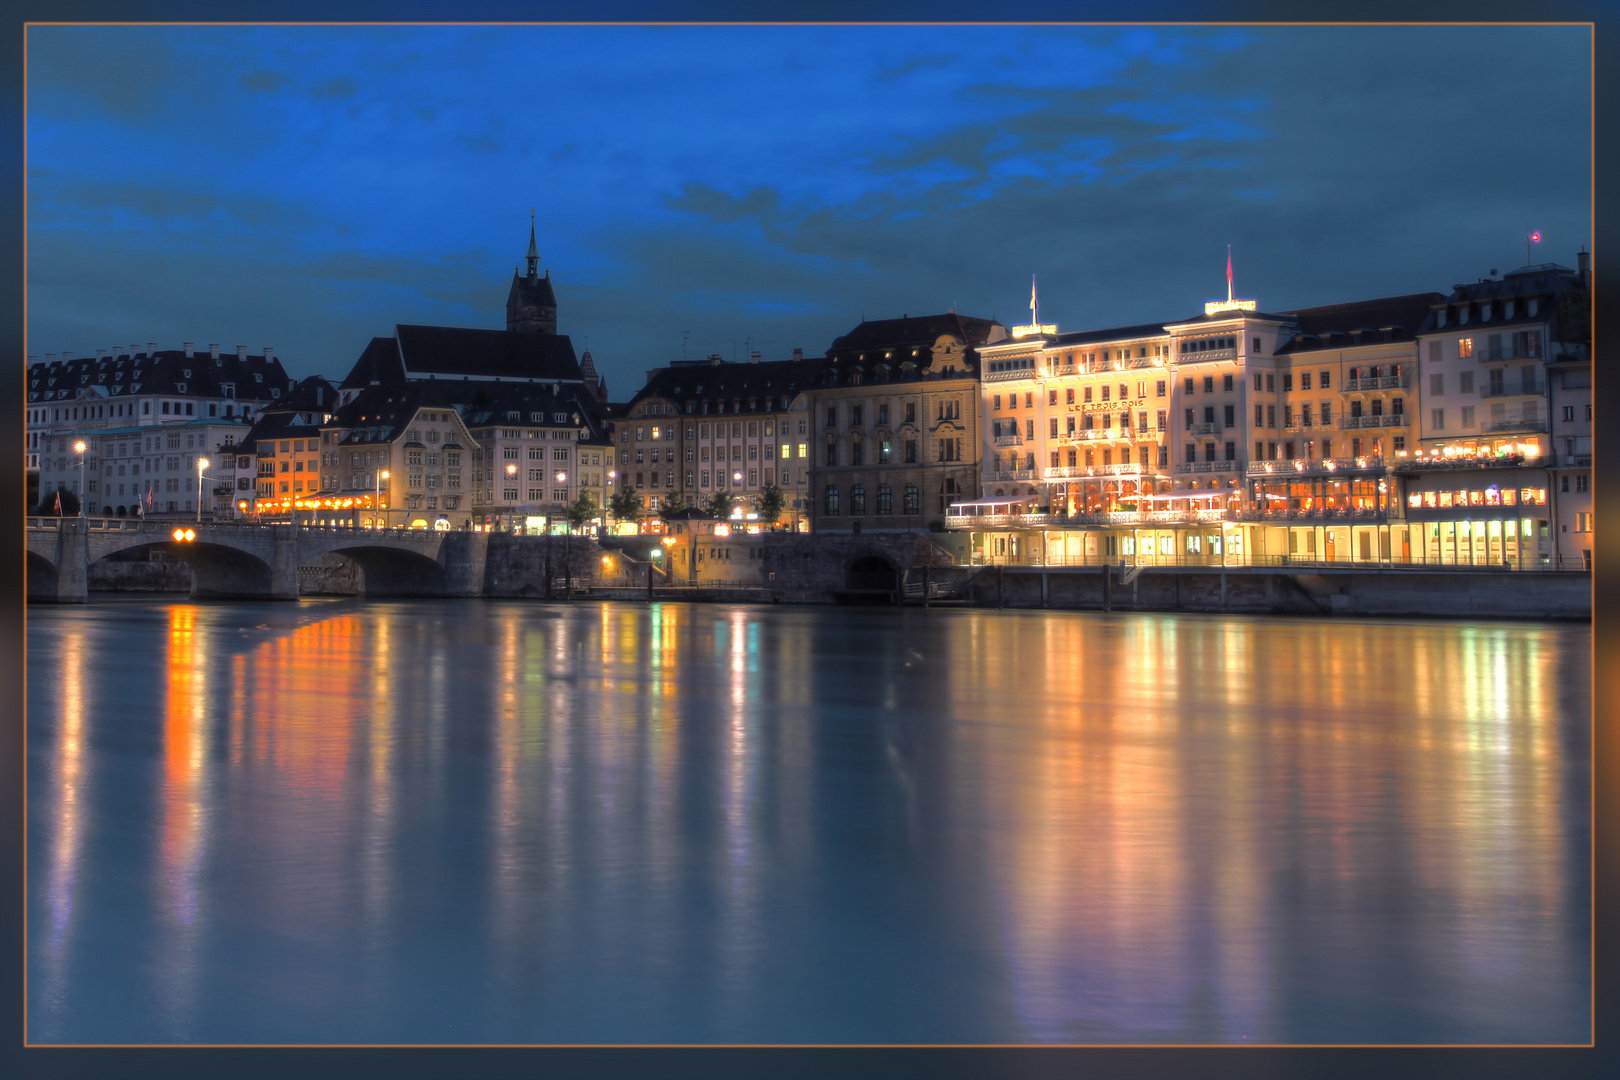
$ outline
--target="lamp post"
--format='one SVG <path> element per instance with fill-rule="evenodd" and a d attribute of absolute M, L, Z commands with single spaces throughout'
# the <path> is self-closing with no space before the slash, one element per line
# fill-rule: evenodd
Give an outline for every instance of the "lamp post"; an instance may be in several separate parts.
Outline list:
<path fill-rule="evenodd" d="M 515 483 L 515 477 L 518 467 L 515 463 L 509 463 L 504 467 L 509 481 Z M 515 510 L 511 510 L 506 526 L 509 532 L 512 529 L 515 516 Z"/>
<path fill-rule="evenodd" d="M 386 470 L 379 470 L 376 475 L 376 485 L 375 508 L 380 514 L 382 507 L 380 494 L 382 481 L 389 478 L 389 472 Z M 379 517 L 379 527 L 383 527 L 386 522 L 386 517 Z"/>
<path fill-rule="evenodd" d="M 79 458 L 80 484 L 80 517 L 87 517 L 86 508 L 85 455 L 87 445 L 83 440 L 74 442 L 74 449 L 77 453 Z"/>
<path fill-rule="evenodd" d="M 199 457 L 197 463 L 198 482 L 197 507 L 197 522 L 200 526 L 202 509 L 203 479 L 204 472 L 211 462 L 205 457 Z"/>

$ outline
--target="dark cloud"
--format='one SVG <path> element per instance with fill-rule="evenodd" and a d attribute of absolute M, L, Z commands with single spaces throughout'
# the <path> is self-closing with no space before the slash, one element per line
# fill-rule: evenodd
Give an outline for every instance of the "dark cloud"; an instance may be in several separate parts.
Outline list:
<path fill-rule="evenodd" d="M 962 57 L 954 54 L 938 56 L 919 56 L 899 65 L 880 72 L 877 77 L 878 82 L 886 82 L 903 77 L 919 70 L 932 67 L 947 68 L 961 61 Z"/>
<path fill-rule="evenodd" d="M 87 98 L 108 114 L 127 122 L 159 115 L 159 102 L 171 93 L 184 68 L 171 40 L 157 27 L 106 27 L 32 26 L 27 33 L 28 73 L 32 108 L 50 107 L 61 94 Z"/>
<path fill-rule="evenodd" d="M 322 81 L 311 87 L 309 91 L 311 97 L 316 99 L 331 98 L 342 99 L 352 97 L 357 93 L 358 87 L 354 80 L 346 76 L 341 76 Z"/>
<path fill-rule="evenodd" d="M 279 73 L 266 71 L 257 71 L 239 76 L 239 81 L 243 88 L 253 93 L 272 92 L 278 90 L 290 82 L 287 77 Z"/>
<path fill-rule="evenodd" d="M 1232 244 L 1239 292 L 1275 309 L 1432 289 L 1517 264 L 1527 225 L 1547 231 L 1546 257 L 1568 263 L 1590 234 L 1587 39 L 1579 28 L 977 29 L 971 57 L 950 30 L 821 31 L 778 41 L 750 28 L 724 29 L 741 71 L 692 73 L 697 40 L 688 30 L 615 31 L 610 50 L 568 29 L 551 77 L 570 92 L 531 109 L 533 39 L 508 31 L 436 32 L 428 49 L 414 30 L 256 31 L 237 52 L 201 49 L 216 37 L 108 35 L 37 66 L 31 30 L 30 227 L 30 349 L 95 349 L 118 340 L 273 342 L 295 372 L 342 375 L 368 339 L 400 321 L 500 326 L 510 273 L 526 247 L 531 206 L 559 300 L 560 329 L 590 342 L 617 395 L 633 391 L 649 367 L 687 355 L 819 352 L 861 318 L 945 310 L 1023 318 L 1030 272 L 1040 274 L 1043 310 L 1069 329 L 1184 317 L 1223 289 L 1225 245 Z M 139 109 L 75 79 L 159 39 L 136 80 Z M 200 93 L 193 67 L 249 73 L 222 81 L 227 93 Z M 272 94 L 273 71 L 298 71 L 306 92 Z M 816 59 L 838 44 L 835 70 Z M 316 92 L 353 102 L 335 111 Z"/>

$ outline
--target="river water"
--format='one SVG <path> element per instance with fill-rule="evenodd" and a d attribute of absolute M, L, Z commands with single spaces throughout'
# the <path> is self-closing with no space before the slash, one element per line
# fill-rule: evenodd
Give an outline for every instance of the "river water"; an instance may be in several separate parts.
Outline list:
<path fill-rule="evenodd" d="M 1583 625 L 695 605 L 309 601 L 286 605 L 125 598 L 76 608 L 29 608 L 28 1034 L 33 1043 L 1039 1043 L 1585 1042 L 1590 1036 L 1590 629 Z"/>

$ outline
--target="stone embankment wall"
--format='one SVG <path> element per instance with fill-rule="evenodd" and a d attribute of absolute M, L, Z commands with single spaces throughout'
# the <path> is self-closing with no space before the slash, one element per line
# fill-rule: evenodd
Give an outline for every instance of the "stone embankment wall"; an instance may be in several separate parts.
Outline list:
<path fill-rule="evenodd" d="M 965 600 L 977 606 L 1129 611 L 1170 611 L 1556 619 L 1591 618 L 1591 576 L 1583 573 L 1513 573 L 1493 571 L 1349 571 L 1342 573 L 1309 573 L 1264 569 L 1145 569 L 1130 585 L 1121 585 L 1117 568 L 1109 570 L 1107 586 L 1102 568 L 1015 568 L 984 568 L 975 573 L 964 591 Z"/>

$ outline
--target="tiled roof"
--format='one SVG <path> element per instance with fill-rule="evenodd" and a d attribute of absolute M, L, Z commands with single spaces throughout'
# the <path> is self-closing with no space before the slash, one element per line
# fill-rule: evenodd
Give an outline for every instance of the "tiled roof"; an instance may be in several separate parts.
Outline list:
<path fill-rule="evenodd" d="M 817 358 L 741 364 L 682 364 L 649 371 L 647 384 L 613 415 L 628 416 L 634 414 L 634 407 L 647 398 L 660 397 L 673 402 L 682 410 L 686 401 L 741 401 L 746 411 L 779 411 L 783 395 L 791 397 L 810 387 L 815 377 L 827 364 L 827 360 Z"/>
<path fill-rule="evenodd" d="M 405 377 L 419 379 L 428 377 L 451 378 L 582 382 L 582 374 L 569 336 L 468 328 L 404 325 L 396 326 L 399 357 L 403 363 Z"/>

